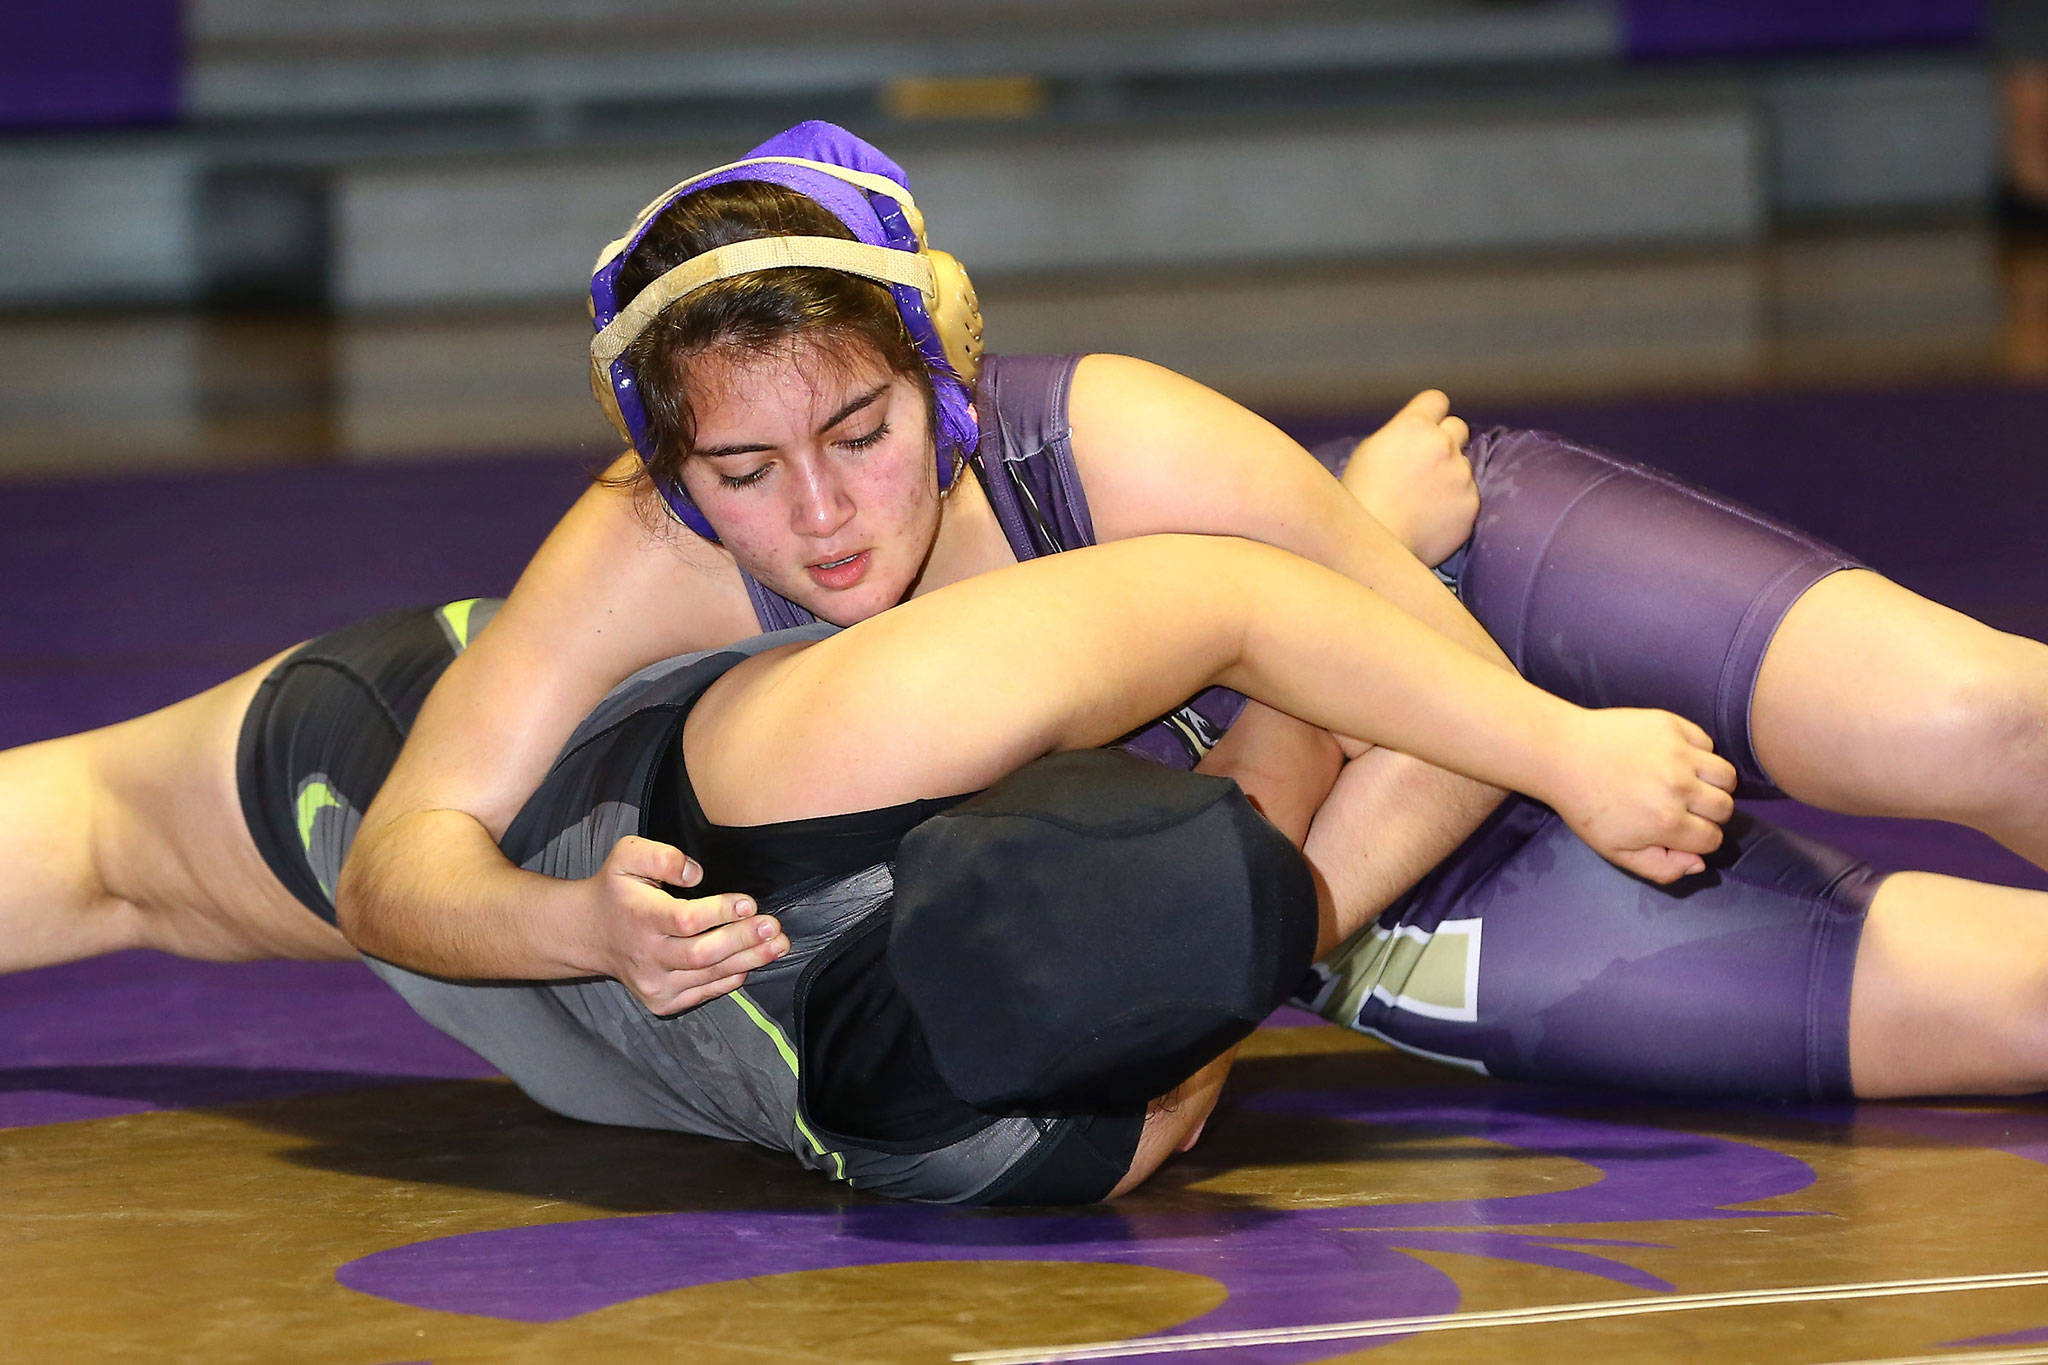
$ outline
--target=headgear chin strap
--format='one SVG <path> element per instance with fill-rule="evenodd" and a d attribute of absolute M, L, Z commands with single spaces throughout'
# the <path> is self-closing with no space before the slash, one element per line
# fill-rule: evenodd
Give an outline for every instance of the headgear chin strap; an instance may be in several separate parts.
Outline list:
<path fill-rule="evenodd" d="M 873 147 L 836 125 L 811 120 L 779 133 L 738 161 L 676 184 L 641 210 L 628 234 L 609 244 L 598 258 L 591 283 L 591 311 L 596 332 L 591 347 L 591 390 L 607 416 L 644 461 L 653 454 L 639 384 L 623 357 L 628 347 L 667 305 L 717 280 L 773 269 L 804 267 L 832 269 L 875 280 L 890 289 L 911 338 L 932 377 L 937 410 L 939 482 L 942 489 L 951 483 L 957 457 L 975 449 L 978 428 L 969 390 L 980 369 L 983 330 L 976 297 L 964 268 L 949 254 L 928 248 L 924 224 L 900 167 Z M 743 240 L 694 257 L 657 278 L 622 308 L 618 296 L 617 279 L 627 257 L 663 212 L 689 192 L 739 180 L 779 184 L 817 202 L 853 233 L 856 240 L 805 236 L 777 236 Z M 676 517 L 714 542 L 717 534 L 679 485 L 659 489 Z"/>

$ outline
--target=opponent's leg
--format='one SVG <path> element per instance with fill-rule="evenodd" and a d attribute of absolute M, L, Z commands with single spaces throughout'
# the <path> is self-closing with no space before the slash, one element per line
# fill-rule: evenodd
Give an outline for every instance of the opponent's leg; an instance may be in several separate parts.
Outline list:
<path fill-rule="evenodd" d="M 1326 952 L 1370 922 L 1462 843 L 1506 795 L 1389 749 L 1374 747 L 1346 760 L 1340 740 L 1257 702 L 1249 703 L 1194 771 L 1233 779 L 1263 814 L 1302 849 L 1321 884 L 1324 917 L 1318 952 Z"/>
<path fill-rule="evenodd" d="M 1995 631 L 1891 583 L 1833 547 L 1680 480 L 1543 433 L 1494 430 L 1469 445 L 1482 501 L 1472 541 L 1454 560 L 1462 598 L 1532 682 L 1585 705 L 1659 705 L 1697 720 L 1756 790 L 1781 790 L 1818 805 L 1851 812 L 1945 819 L 1974 826 L 2045 866 L 2048 854 L 2048 646 Z M 1336 442 L 1317 455 L 1339 470 L 1350 452 Z"/>
<path fill-rule="evenodd" d="M 346 943 L 283 891 L 264 865 L 246 829 L 236 792 L 234 762 L 241 719 L 269 667 L 267 663 L 203 693 L 128 722 L 0 753 L 0 862 L 10 869 L 0 888 L 0 970 L 18 970 L 131 947 L 155 947 L 193 957 L 228 959 L 273 955 L 346 956 Z"/>
<path fill-rule="evenodd" d="M 102 953 L 139 943 L 139 917 L 135 907 L 106 890 L 95 856 L 94 817 L 105 798 L 98 790 L 88 735 L 74 735 L 0 752 L 0 861 L 8 870 L 0 882 L 0 970 L 10 971 Z"/>
<path fill-rule="evenodd" d="M 1846 812 L 1945 819 L 1977 828 L 2040 865 L 2048 867 L 2048 645 L 2000 632 L 1868 571 L 1845 571 L 1815 583 L 1790 609 L 1763 657 L 1751 706 L 1751 730 L 1758 759 L 1777 787 L 1803 801 Z"/>
<path fill-rule="evenodd" d="M 1325 885 L 1329 900 L 1331 940 L 1320 945 L 1325 951 L 1370 923 L 1463 843 L 1499 804 L 1504 794 L 1391 750 L 1375 748 L 1347 762 L 1310 824 L 1303 850 Z"/>
<path fill-rule="evenodd" d="M 1898 873 L 1885 880 L 1872 901 L 1857 954 L 1849 1015 L 1849 1059 L 1855 1094 L 1867 1098 L 1973 1093 L 2026 1093 L 2048 1088 L 2048 895 L 1925 873 Z"/>
<path fill-rule="evenodd" d="M 1424 1056 L 1510 1079 L 1619 1087 L 1685 1096 L 1804 1101 L 1846 1098 L 1851 1092 L 1849 1021 L 1860 930 L 1880 877 L 1858 859 L 1738 814 L 1704 874 L 1664 888 L 1627 876 L 1599 859 L 1550 812 L 1528 800 L 1513 799 L 1406 898 L 1318 964 L 1321 987 L 1306 1003 L 1326 1018 Z"/>

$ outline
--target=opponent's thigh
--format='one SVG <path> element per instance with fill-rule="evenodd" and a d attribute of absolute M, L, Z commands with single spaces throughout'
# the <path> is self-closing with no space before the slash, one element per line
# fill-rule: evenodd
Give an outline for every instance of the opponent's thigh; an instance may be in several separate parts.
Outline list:
<path fill-rule="evenodd" d="M 1802 800 L 1849 812 L 1940 817 L 1970 823 L 2037 857 L 2048 845 L 2048 645 L 1995 630 L 1867 570 L 1848 570 L 1822 579 L 1793 604 L 1764 654 L 1752 702 L 1751 727 L 1759 759 L 1779 787 Z"/>
<path fill-rule="evenodd" d="M 95 854 L 103 842 L 95 837 L 94 816 L 108 803 L 94 770 L 90 735 L 73 735 L 0 751 L 0 863 L 8 870 L 0 882 L 0 971 L 16 971 L 139 945 L 140 919 L 134 907 L 107 892 Z"/>
<path fill-rule="evenodd" d="M 2048 894 L 1977 883 L 1934 873 L 1895 873 L 1879 887 L 1866 919 L 1855 964 L 1849 1015 L 1850 1073 L 1856 1095 L 1866 1098 L 1972 1093 L 2024 1093 L 2048 1087 Z"/>
<path fill-rule="evenodd" d="M 237 787 L 236 755 L 244 717 L 275 658 L 207 691 L 155 712 L 79 737 L 87 742 L 94 789 L 101 799 L 93 820 L 96 862 L 107 893 L 134 909 L 141 943 L 184 956 L 228 960 L 267 956 L 344 957 L 353 955 L 336 929 L 320 921 L 281 886 L 258 852 L 245 820 Z"/>
<path fill-rule="evenodd" d="M 1550 1083 L 1613 1086 L 1671 1094 L 1799 1101 L 1842 1097 L 1851 1088 L 1847 1022 L 1860 923 L 1877 876 L 1851 856 L 1738 814 L 1706 874 L 1665 888 L 1633 878 L 1598 858 L 1551 813 L 1516 798 L 1391 913 L 1326 958 L 1314 1007 L 1327 1018 L 1428 1056 L 1472 1064 L 1497 1076 Z"/>
<path fill-rule="evenodd" d="M 1770 785 L 1754 751 L 1749 723 L 1752 686 L 1768 643 L 1785 614 L 1812 585 L 1856 562 L 1841 551 L 1795 529 L 1666 474 L 1541 432 L 1494 429 L 1476 435 L 1467 446 L 1481 500 L 1471 539 L 1441 570 L 1456 576 L 1460 598 L 1531 683 L 1585 706 L 1659 706 L 1701 724 L 1754 791 Z M 1329 462 L 1338 452 L 1319 446 L 1317 456 Z"/>

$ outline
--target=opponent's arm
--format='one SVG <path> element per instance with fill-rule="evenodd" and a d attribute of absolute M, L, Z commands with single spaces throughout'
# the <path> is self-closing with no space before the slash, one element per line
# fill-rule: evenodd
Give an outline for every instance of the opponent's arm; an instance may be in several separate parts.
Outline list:
<path fill-rule="evenodd" d="M 1443 558 L 1468 536 L 1478 498 L 1461 450 L 1464 428 L 1439 392 L 1424 392 L 1360 447 L 1342 483 L 1273 425 L 1197 383 L 1144 361 L 1098 354 L 1079 362 L 1070 403 L 1074 448 L 1100 539 L 1172 530 L 1239 534 L 1301 554 L 1374 589 L 1503 668 L 1505 656 L 1415 556 Z M 1374 915 L 1469 835 L 1497 804 L 1503 793 L 1389 748 L 1348 765 L 1309 838 L 1308 855 L 1329 884 L 1340 930 Z M 1384 510 L 1395 519 L 1384 527 L 1370 511 Z"/>
<path fill-rule="evenodd" d="M 776 651 L 742 664 L 705 695 L 685 727 L 692 771 L 708 814 L 727 824 L 817 816 L 978 789 L 1045 752 L 1102 745 L 1207 685 L 1224 684 L 1329 731 L 1400 750 L 1489 784 L 1526 792 L 1554 806 L 1591 846 L 1627 869 L 1663 882 L 1700 868 L 1732 809 L 1733 768 L 1713 753 L 1697 725 L 1659 711 L 1585 711 L 1482 661 L 1344 576 L 1265 546 L 1219 537 L 1159 536 L 1047 557 L 943 588 L 807 648 Z"/>
<path fill-rule="evenodd" d="M 1069 403 L 1074 458 L 1085 486 L 1098 542 L 1166 532 L 1232 535 L 1262 542 L 1317 562 L 1361 583 L 1478 656 L 1506 669 L 1506 657 L 1465 608 L 1405 546 L 1297 443 L 1264 419 L 1193 380 L 1145 361 L 1114 355 L 1089 355 L 1076 368 Z"/>
<path fill-rule="evenodd" d="M 770 959 L 785 943 L 773 919 L 748 920 L 744 897 L 677 898 L 660 884 L 689 885 L 701 875 L 677 849 L 640 838 L 621 841 L 596 877 L 566 882 L 522 871 L 505 860 L 496 841 L 538 784 L 576 724 L 613 684 L 654 659 L 743 637 L 757 629 L 730 564 L 693 536 L 665 536 L 643 516 L 632 490 L 600 484 L 588 489 L 543 544 L 497 616 L 451 664 L 424 704 L 406 747 L 367 815 L 336 889 L 341 925 L 357 948 L 422 971 L 458 977 L 554 978 L 603 974 L 623 980 L 655 1010 L 673 1010 L 730 989 L 739 974 Z"/>

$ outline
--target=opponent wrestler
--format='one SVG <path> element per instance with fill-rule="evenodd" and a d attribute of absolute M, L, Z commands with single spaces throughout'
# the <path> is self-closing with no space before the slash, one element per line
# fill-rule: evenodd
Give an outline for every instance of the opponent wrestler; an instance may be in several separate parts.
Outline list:
<path fill-rule="evenodd" d="M 1480 662 L 1347 578 L 1271 548 L 1219 537 L 1149 537 L 1018 565 L 935 593 L 834 635 L 819 627 L 643 669 L 587 717 L 535 796 L 509 825 L 501 847 L 533 876 L 586 878 L 619 840 L 669 839 L 778 898 L 793 950 L 738 991 L 675 1016 L 653 1016 L 617 982 L 454 984 L 375 964 L 426 1017 L 492 1059 L 539 1101 L 570 1116 L 753 1139 L 882 1193 L 934 1200 L 1090 1201 L 1138 1182 L 1201 1121 L 1221 1068 L 1175 1105 L 1145 1105 L 1213 1059 L 1298 985 L 1316 947 L 1332 945 L 1305 861 L 1229 784 L 1110 755 L 1081 755 L 1208 684 L 1231 686 L 1361 742 L 1383 741 L 1551 803 L 1594 848 L 1645 873 L 1717 847 L 1735 775 L 1691 723 L 1659 711 L 1584 711 Z M 496 604 L 462 603 L 459 610 L 401 613 L 336 632 L 186 702 L 123 724 L 0 754 L 1 964 L 18 968 L 137 945 L 206 957 L 345 955 L 329 897 L 351 841 L 427 690 Z M 1293 761 L 1269 802 L 1298 839 L 1336 767 Z"/>
<path fill-rule="evenodd" d="M 1471 610 L 1543 684 L 1570 696 L 1669 705 L 1703 723 L 1748 779 L 1839 810 L 1958 819 L 2048 862 L 2048 668 L 2041 645 L 2001 635 L 1901 589 L 1826 547 L 1641 470 L 1524 433 L 1481 441 L 1476 497 L 1457 421 L 1429 394 L 1353 457 L 1340 485 L 1272 427 L 1201 387 L 1133 360 L 988 359 L 975 378 L 978 326 L 963 279 L 922 293 L 931 261 L 894 164 L 837 129 L 808 124 L 658 201 L 606 255 L 592 290 L 603 344 L 592 377 L 638 450 L 578 503 L 537 556 L 496 622 L 448 673 L 370 818 L 341 884 L 344 923 L 370 949 L 440 973 L 539 976 L 598 971 L 624 979 L 656 1008 L 675 1008 L 726 988 L 782 947 L 768 920 L 728 922 L 744 892 L 679 902 L 652 888 L 696 875 L 679 851 L 639 843 L 617 849 L 604 874 L 574 885 L 519 876 L 494 844 L 575 720 L 608 685 L 649 660 L 816 614 L 841 624 L 1014 559 L 1161 530 L 1232 532 L 1289 549 L 1355 577 L 1487 657 L 1501 657 L 1454 601 L 1360 504 L 1371 505 L 1432 563 L 1464 542 L 1474 502 L 1485 503 L 1457 584 Z M 1496 794 L 1443 778 L 1382 747 L 1348 764 L 1307 845 L 1350 922 L 1367 922 L 1484 817 Z M 1177 752 L 1215 737 L 1213 697 L 1144 741 Z M 2027 999 L 2039 959 L 2019 951 L 1991 964 L 1993 994 Z M 806 268 L 766 266 L 815 249 L 834 254 Z M 765 257 L 734 262 L 734 244 L 766 238 Z M 1991 941 L 2006 928 L 1973 924 L 1957 939 Z M 692 271 L 740 273 L 685 289 Z"/>

